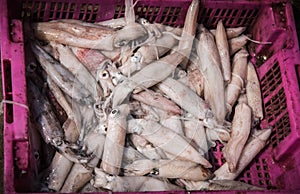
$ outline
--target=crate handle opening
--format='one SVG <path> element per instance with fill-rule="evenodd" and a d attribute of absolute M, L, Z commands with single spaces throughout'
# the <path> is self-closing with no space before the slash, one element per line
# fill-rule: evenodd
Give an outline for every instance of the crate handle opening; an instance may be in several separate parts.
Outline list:
<path fill-rule="evenodd" d="M 298 86 L 299 92 L 300 90 L 300 65 L 298 64 L 296 65 L 295 66 L 296 74 Z"/>
<path fill-rule="evenodd" d="M 12 88 L 12 84 L 11 65 L 11 61 L 7 59 L 4 59 L 3 62 L 3 80 L 4 84 L 3 87 L 4 96 L 4 100 L 9 101 L 13 101 Z M 14 119 L 13 114 L 13 104 L 9 103 L 5 103 L 5 109 L 6 107 L 5 116 L 5 121 L 8 123 L 13 123 Z"/>

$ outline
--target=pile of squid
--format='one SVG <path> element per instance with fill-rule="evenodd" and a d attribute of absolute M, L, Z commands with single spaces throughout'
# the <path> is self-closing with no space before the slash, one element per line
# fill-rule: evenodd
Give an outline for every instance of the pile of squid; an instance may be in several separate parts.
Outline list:
<path fill-rule="evenodd" d="M 183 28 L 176 28 L 156 23 L 149 23 L 146 19 L 135 17 L 133 0 L 125 0 L 125 17 L 96 23 L 90 23 L 70 19 L 31 23 L 30 48 L 36 60 L 27 65 L 27 80 L 28 96 L 32 122 L 46 144 L 55 149 L 55 155 L 48 160 L 52 163 L 40 174 L 42 191 L 70 192 L 84 192 L 111 191 L 115 192 L 134 191 L 213 190 L 235 190 L 262 189 L 235 180 L 243 170 L 262 149 L 271 133 L 271 129 L 259 129 L 258 124 L 263 118 L 262 100 L 259 82 L 254 66 L 249 60 L 249 56 L 246 46 L 249 36 L 243 35 L 245 27 L 225 28 L 220 19 L 216 28 L 209 30 L 197 22 L 199 7 L 199 0 L 193 0 L 188 10 Z M 222 152 L 226 162 L 219 168 L 213 171 L 208 152 L 211 148 L 216 146 L 217 140 L 224 145 Z"/>

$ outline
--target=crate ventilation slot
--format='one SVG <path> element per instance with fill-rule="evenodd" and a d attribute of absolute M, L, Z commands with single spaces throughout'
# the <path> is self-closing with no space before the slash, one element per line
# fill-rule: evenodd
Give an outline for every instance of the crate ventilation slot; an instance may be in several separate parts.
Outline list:
<path fill-rule="evenodd" d="M 213 169 L 211 170 L 215 170 L 219 168 L 222 164 L 226 162 L 226 161 L 223 155 L 222 150 L 224 146 L 225 145 L 223 145 L 218 141 L 216 141 L 216 146 L 211 148 L 209 152 L 209 159 L 212 165 L 213 165 Z"/>
<path fill-rule="evenodd" d="M 283 117 L 278 120 L 273 127 L 273 130 L 270 139 L 270 143 L 274 149 L 274 147 L 275 147 L 281 142 L 291 133 L 291 129 L 290 126 L 288 113 L 286 112 Z"/>
<path fill-rule="evenodd" d="M 252 166 L 251 164 L 245 169 L 243 173 L 238 179 L 242 182 L 255 185 L 266 188 L 268 187 L 272 187 L 271 178 L 270 179 L 269 169 L 270 171 L 268 164 L 267 159 L 261 158 L 254 160 Z M 255 180 L 255 182 L 252 181 Z"/>
<path fill-rule="evenodd" d="M 52 2 L 50 5 L 49 19 L 59 19 L 57 18 L 69 19 L 73 18 L 73 15 L 75 11 L 75 4 L 73 3 L 58 3 Z"/>
<path fill-rule="evenodd" d="M 22 1 L 21 6 L 21 18 L 31 17 L 29 18 L 33 21 L 43 21 L 44 17 L 45 17 L 46 5 L 47 4 L 46 2 L 34 1 Z"/>
<path fill-rule="evenodd" d="M 82 20 L 90 22 L 95 22 L 96 20 L 99 8 L 99 5 L 97 4 L 81 4 L 80 9 L 79 20 Z"/>
<path fill-rule="evenodd" d="M 13 101 L 12 85 L 11 64 L 10 60 L 3 60 L 3 68 L 4 78 L 3 78 L 5 85 L 4 83 L 5 100 L 8 100 Z M 13 111 L 13 104 L 7 103 L 5 103 L 6 110 L 5 115 L 5 121 L 8 123 L 12 123 L 14 122 Z"/>
<path fill-rule="evenodd" d="M 172 26 L 174 26 L 181 11 L 182 10 L 178 7 L 165 7 L 163 11 L 163 13 L 161 19 L 160 18 L 160 23 L 166 24 Z"/>
<path fill-rule="evenodd" d="M 263 77 L 261 81 L 261 84 L 263 96 L 264 99 L 271 95 L 272 93 L 273 92 L 280 87 L 282 87 L 282 80 L 281 76 L 280 67 L 278 62 L 275 62 L 272 66 L 272 67 Z"/>
<path fill-rule="evenodd" d="M 269 101 L 265 103 L 265 116 L 268 122 L 270 123 L 279 119 L 279 117 L 282 117 L 283 113 L 285 113 L 287 111 L 287 107 L 285 95 L 284 90 L 282 87 Z"/>
<path fill-rule="evenodd" d="M 115 14 L 114 15 L 114 19 L 121 18 L 119 17 L 124 17 L 125 13 L 125 5 L 116 5 Z"/>
<path fill-rule="evenodd" d="M 237 9 L 222 9 L 206 8 L 202 8 L 204 9 L 200 9 L 198 20 L 198 22 L 203 24 L 208 28 L 216 28 L 217 22 L 221 19 L 226 27 L 230 27 L 243 26 L 247 27 L 253 25 L 258 13 L 258 9 L 243 9 L 245 10 Z"/>
<path fill-rule="evenodd" d="M 144 18 L 151 22 L 157 22 L 168 25 L 173 26 L 175 25 L 177 20 L 180 15 L 181 11 L 181 7 L 167 7 L 163 8 L 154 6 L 145 6 L 137 5 L 135 9 L 135 14 L 140 16 L 138 17 Z M 117 5 L 115 11 L 114 18 L 124 17 L 125 10 L 125 6 L 123 5 Z M 161 15 L 159 19 L 158 16 Z"/>
<path fill-rule="evenodd" d="M 280 67 L 279 63 L 276 61 L 272 66 L 272 68 L 263 76 L 261 81 L 262 93 L 264 99 L 269 98 L 267 101 L 265 99 L 264 109 L 265 107 L 265 118 L 268 123 L 270 123 L 273 129 L 270 140 L 270 144 L 275 147 L 288 136 L 291 132 L 288 113 L 287 108 L 286 98 L 282 82 Z"/>
<path fill-rule="evenodd" d="M 90 22 L 94 22 L 96 21 L 99 10 L 99 5 L 97 4 L 88 4 L 84 3 L 79 5 L 74 4 L 76 3 L 66 2 L 60 2 L 28 1 L 22 1 L 22 5 L 21 16 L 22 18 L 26 17 L 30 17 L 31 21 L 45 21 L 59 19 L 77 19 L 86 21 Z"/>
<path fill-rule="evenodd" d="M 161 9 L 160 7 L 150 6 L 139 6 L 136 10 L 136 14 L 143 18 L 147 19 L 147 20 L 152 22 L 156 21 L 156 19 Z"/>

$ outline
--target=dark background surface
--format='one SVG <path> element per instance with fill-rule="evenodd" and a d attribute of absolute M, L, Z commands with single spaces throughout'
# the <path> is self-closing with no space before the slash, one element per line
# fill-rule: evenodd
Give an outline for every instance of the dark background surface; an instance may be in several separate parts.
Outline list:
<path fill-rule="evenodd" d="M 0 118 L 0 130 L 1 128 L 0 137 L 0 193 L 3 193 L 3 116 L 1 113 Z M 298 41 L 300 38 L 300 0 L 294 0 L 292 1 L 291 1 L 293 5 L 293 8 L 296 25 L 298 37 Z M 2 80 L 0 79 L 0 98 L 2 101 Z M 300 42 L 299 40 L 298 43 Z M 299 46 L 300 48 L 300 43 Z"/>

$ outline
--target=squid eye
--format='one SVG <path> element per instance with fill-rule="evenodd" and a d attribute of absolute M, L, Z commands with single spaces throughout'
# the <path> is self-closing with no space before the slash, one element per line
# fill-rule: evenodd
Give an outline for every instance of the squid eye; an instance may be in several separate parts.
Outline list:
<path fill-rule="evenodd" d="M 105 70 L 101 73 L 100 77 L 101 75 L 101 78 L 106 79 L 109 77 L 109 72 Z"/>
<path fill-rule="evenodd" d="M 107 128 L 108 129 L 106 124 L 103 124 L 101 127 L 104 132 L 107 132 Z"/>
<path fill-rule="evenodd" d="M 36 70 L 37 66 L 35 63 L 31 62 L 28 66 L 29 73 L 30 72 L 34 72 Z"/>
<path fill-rule="evenodd" d="M 128 42 L 125 40 L 120 40 L 120 41 L 116 43 L 117 48 L 118 47 L 121 47 L 127 45 Z"/>
<path fill-rule="evenodd" d="M 118 114 L 119 112 L 119 110 L 118 109 L 114 109 L 111 111 L 111 115 L 113 115 L 113 116 Z"/>
<path fill-rule="evenodd" d="M 157 168 L 153 168 L 151 172 L 149 172 L 153 175 L 159 175 L 159 169 Z"/>
<path fill-rule="evenodd" d="M 95 104 L 95 108 L 100 110 L 101 109 L 101 105 L 99 104 Z"/>

